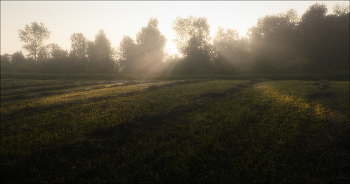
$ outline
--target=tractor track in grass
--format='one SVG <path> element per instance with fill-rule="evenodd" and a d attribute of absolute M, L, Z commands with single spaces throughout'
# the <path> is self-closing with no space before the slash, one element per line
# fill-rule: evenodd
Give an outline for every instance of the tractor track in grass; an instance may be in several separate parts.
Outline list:
<path fill-rule="evenodd" d="M 102 96 L 93 97 L 89 98 L 80 100 L 75 100 L 70 102 L 62 103 L 58 104 L 46 105 L 31 107 L 25 107 L 7 114 L 1 114 L 1 120 L 4 121 L 12 119 L 18 114 L 23 114 L 44 113 L 51 109 L 56 108 L 67 108 L 76 104 L 85 103 L 92 103 L 101 101 L 106 100 L 113 99 L 121 97 L 127 97 L 135 95 L 144 93 L 148 91 L 156 90 L 165 87 L 171 87 L 181 85 L 197 83 L 207 81 L 213 79 L 203 79 L 199 80 L 195 79 L 194 80 L 190 80 L 178 81 L 166 84 L 160 85 L 152 85 L 148 87 L 145 89 L 123 93 L 117 94 L 118 95 Z M 139 81 L 126 81 L 121 84 L 111 86 L 108 88 L 115 87 L 121 87 L 140 84 L 154 82 L 156 81 L 141 82 Z M 84 90 L 87 91 L 89 90 Z"/>
<path fill-rule="evenodd" d="M 25 170 L 34 166 L 40 169 L 45 169 L 48 167 L 60 167 L 60 163 L 51 159 L 63 152 L 71 157 L 78 157 L 77 153 L 82 154 L 86 153 L 77 150 L 79 146 L 93 144 L 91 142 L 110 142 L 117 148 L 139 139 L 131 133 L 135 130 L 140 130 L 151 133 L 155 131 L 169 119 L 175 121 L 184 114 L 197 110 L 206 110 L 214 100 L 239 92 L 258 83 L 267 81 L 263 79 L 255 79 L 243 84 L 239 84 L 220 93 L 215 93 L 211 92 L 200 95 L 192 99 L 189 103 L 176 106 L 159 113 L 149 113 L 137 116 L 131 119 L 115 125 L 98 129 L 86 134 L 84 138 L 79 138 L 67 144 L 44 148 L 32 151 L 32 153 L 16 161 L 1 165 L 1 171 L 9 175 L 9 181 L 11 181 L 19 179 L 16 174 L 24 172 Z M 162 87 L 188 83 L 189 82 L 181 83 L 176 82 L 173 84 L 166 84 Z M 158 89 L 158 87 L 150 87 L 148 90 Z"/>
<path fill-rule="evenodd" d="M 27 88 L 34 87 L 40 87 L 44 86 L 45 87 L 57 85 L 65 85 L 70 83 L 63 82 L 59 82 L 57 83 L 35 83 L 24 85 L 15 84 L 8 86 L 1 86 L 1 88 L 2 90 L 15 89 Z M 1 81 L 4 82 L 9 82 L 7 81 Z"/>
<path fill-rule="evenodd" d="M 109 127 L 102 128 L 91 133 L 86 136 L 89 137 L 99 137 L 103 139 L 107 138 L 111 138 L 115 139 L 115 136 L 123 135 L 119 138 L 123 138 L 129 134 L 131 130 L 138 129 L 143 130 L 152 131 L 156 130 L 157 125 L 161 125 L 164 120 L 171 119 L 176 119 L 177 117 L 196 110 L 205 110 L 209 108 L 211 103 L 207 103 L 209 102 L 236 93 L 252 86 L 257 83 L 265 82 L 265 79 L 255 79 L 243 84 L 239 84 L 232 88 L 227 89 L 222 92 L 211 92 L 205 93 L 193 98 L 189 103 L 185 104 L 178 105 L 159 113 L 150 113 L 137 116 L 131 119 L 121 123 L 117 125 L 113 125 Z"/>
<path fill-rule="evenodd" d="M 85 92 L 93 90 L 107 88 L 120 87 L 147 83 L 156 82 L 158 81 L 132 81 L 118 80 L 116 81 L 107 81 L 99 83 L 98 82 L 94 82 L 78 84 L 73 84 L 67 82 L 63 83 L 51 84 L 35 84 L 24 86 L 16 86 L 18 85 L 7 87 L 2 87 L 2 90 L 10 89 L 27 88 L 26 90 L 16 91 L 9 92 L 10 96 L 9 97 L 6 93 L 2 96 L 1 101 L 8 101 L 34 98 L 46 96 L 57 95 L 68 93 L 70 92 L 65 91 L 55 91 L 57 90 L 61 90 L 75 88 L 83 88 L 71 91 L 72 92 Z M 27 96 L 27 94 L 31 94 L 32 93 L 38 93 L 36 94 L 31 96 Z M 109 84 L 114 84 L 110 86 L 105 86 Z"/>
<path fill-rule="evenodd" d="M 313 93 L 307 96 L 310 101 L 319 100 L 324 106 L 326 110 L 325 111 L 324 116 L 326 124 L 325 131 L 323 132 L 323 136 L 327 136 L 329 140 L 327 144 L 323 146 L 319 147 L 308 153 L 302 159 L 297 162 L 301 163 L 305 163 L 311 169 L 320 163 L 321 163 L 328 154 L 332 154 L 332 152 L 343 155 L 347 155 L 339 166 L 335 168 L 338 172 L 340 178 L 343 178 L 344 183 L 349 183 L 350 179 L 350 157 L 348 157 L 350 154 L 350 125 L 349 118 L 344 116 L 343 113 L 336 102 L 331 98 L 335 95 L 331 91 L 331 83 L 326 80 L 321 80 L 313 84 L 319 88 L 319 92 Z M 307 140 L 309 140 L 311 144 L 318 145 L 317 141 L 307 135 Z M 305 128 L 307 129 L 311 125 L 307 124 Z"/>
<path fill-rule="evenodd" d="M 343 133 L 343 131 L 347 131 L 349 136 L 349 120 L 347 116 L 346 118 L 343 114 L 345 114 L 339 107 L 339 105 L 331 98 L 335 95 L 330 91 L 331 86 L 330 82 L 326 80 L 321 80 L 317 82 L 313 84 L 319 87 L 320 92 L 314 93 L 307 96 L 310 100 L 320 100 L 326 109 L 325 115 L 324 115 L 326 120 L 329 124 L 330 128 L 334 128 L 338 129 L 337 131 L 337 135 L 333 135 L 335 139 Z M 328 137 L 332 140 L 334 139 L 330 137 Z M 347 124 L 348 126 L 343 126 Z"/>
<path fill-rule="evenodd" d="M 34 84 L 30 86 L 21 86 L 21 88 L 30 88 L 25 90 L 19 91 L 15 91 L 9 92 L 10 96 L 6 93 L 2 95 L 1 100 L 1 101 L 5 102 L 14 100 L 18 100 L 29 99 L 47 96 L 64 94 L 68 92 L 64 91 L 55 91 L 57 90 L 61 90 L 75 88 L 97 85 L 99 84 L 95 82 L 94 83 L 78 84 L 69 84 L 65 83 L 61 84 L 47 84 L 49 85 L 44 84 L 40 84 L 36 85 Z M 2 90 L 11 89 L 13 88 L 3 88 L 2 86 Z M 38 93 L 33 95 L 27 96 L 32 93 Z"/>
<path fill-rule="evenodd" d="M 75 88 L 83 88 L 71 92 L 85 92 L 98 89 L 117 87 L 139 84 L 153 82 L 151 81 L 146 81 L 148 82 L 142 81 L 143 82 L 137 81 L 105 81 L 100 84 L 96 82 L 79 84 L 72 84 L 64 83 L 60 85 L 54 84 L 47 85 L 43 84 L 34 85 L 26 86 L 21 86 L 19 87 L 26 88 L 30 88 L 24 91 L 16 91 L 10 92 L 11 96 L 1 98 L 1 101 L 5 102 L 8 101 L 16 100 L 29 99 L 41 97 L 45 96 L 58 95 L 65 94 L 68 92 L 66 91 L 55 91 L 57 90 L 61 90 Z M 108 86 L 95 86 L 98 85 L 113 84 L 114 82 L 114 85 Z M 38 93 L 36 94 L 31 96 L 27 96 L 26 94 L 30 94 L 31 93 Z M 87 89 L 86 88 L 86 87 L 90 87 L 88 86 L 94 86 Z M 4 88 L 7 89 L 12 89 L 10 88 Z"/>
<path fill-rule="evenodd" d="M 239 84 L 222 92 L 210 92 L 199 95 L 195 97 L 187 104 L 179 105 L 168 109 L 158 113 L 149 113 L 137 116 L 119 124 L 98 129 L 86 134 L 72 142 L 61 145 L 47 147 L 32 151 L 31 154 L 27 155 L 20 159 L 13 162 L 1 165 L 1 171 L 4 177 L 3 179 L 4 183 L 21 183 L 35 174 L 45 171 L 51 171 L 58 174 L 59 176 L 65 174 L 73 166 L 80 167 L 78 160 L 82 159 L 91 160 L 104 154 L 111 155 L 116 152 L 122 151 L 121 147 L 135 142 L 141 138 L 135 135 L 135 130 L 141 130 L 143 136 L 158 130 L 170 120 L 187 122 L 187 119 L 180 119 L 177 117 L 198 110 L 205 110 L 210 107 L 211 102 L 239 92 L 265 80 L 257 79 L 242 84 Z M 310 152 L 301 159 L 296 161 L 298 166 L 306 166 L 306 170 L 317 170 L 318 166 L 331 150 L 344 151 L 349 155 L 349 129 L 343 129 L 342 133 L 338 133 L 338 136 L 329 135 L 332 140 L 332 144 Z M 321 90 L 306 97 L 311 101 L 320 100 L 325 108 L 329 110 L 325 115 L 331 131 L 333 125 L 344 125 L 344 123 L 349 123 L 349 119 L 341 116 L 340 109 L 332 99 L 331 87 L 329 81 L 320 81 L 313 84 Z M 350 170 L 349 158 L 345 158 L 343 164 L 333 168 L 338 171 L 341 176 L 337 177 L 342 179 L 340 183 L 348 183 Z M 94 147 L 100 143 L 105 146 L 113 146 L 113 148 L 107 151 L 102 153 L 102 150 Z M 156 90 L 163 87 L 154 85 L 147 88 L 147 90 Z M 122 165 L 124 161 L 122 156 L 116 158 L 118 165 Z M 336 126 L 334 130 L 340 130 Z M 68 160 L 64 162 L 59 159 Z M 338 152 L 342 155 L 345 153 Z"/>

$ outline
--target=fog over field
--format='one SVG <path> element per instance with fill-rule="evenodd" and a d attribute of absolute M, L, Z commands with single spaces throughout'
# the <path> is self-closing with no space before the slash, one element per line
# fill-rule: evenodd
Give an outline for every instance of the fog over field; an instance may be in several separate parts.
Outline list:
<path fill-rule="evenodd" d="M 294 2 L 204 2 L 64 2 L 7 2 L 1 2 L 2 14 L 1 39 L 1 71 L 6 72 L 47 73 L 100 73 L 157 74 L 163 73 L 178 74 L 209 74 L 268 73 L 297 73 L 342 71 L 349 66 L 349 5 L 341 1 L 311 2 L 298 1 Z"/>
<path fill-rule="evenodd" d="M 240 183 L 350 183 L 350 166 L 349 41 L 349 9 L 348 2 L 329 1 L 325 2 L 309 1 L 219 1 L 144 1 L 140 2 L 112 1 L 40 1 L 34 2 L 20 1 L 1 1 L 1 83 L 0 164 L 0 183 Z"/>
<path fill-rule="evenodd" d="M 264 1 L 237 2 L 233 1 L 220 2 L 200 1 L 189 2 L 183 1 L 161 1 L 153 2 L 147 1 L 143 2 L 111 1 L 100 2 L 88 1 L 55 1 L 51 2 L 39 1 L 1 1 L 1 55 L 6 54 L 12 54 L 17 51 L 21 50 L 22 44 L 18 38 L 17 31 L 33 21 L 43 22 L 52 33 L 50 38 L 46 43 L 56 43 L 64 50 L 70 50 L 71 44 L 69 39 L 72 34 L 81 32 L 90 40 L 94 40 L 95 35 L 100 29 L 104 29 L 111 42 L 112 47 L 118 47 L 124 35 L 128 35 L 135 39 L 137 34 L 141 28 L 145 26 L 151 17 L 157 18 L 159 22 L 159 28 L 161 32 L 168 40 L 166 47 L 170 54 L 177 53 L 176 44 L 172 41 L 176 36 L 172 29 L 172 24 L 177 16 L 184 17 L 191 15 L 198 17 L 207 17 L 211 28 L 211 36 L 214 36 L 216 29 L 220 26 L 225 28 L 236 29 L 240 36 L 246 36 L 248 29 L 256 25 L 258 18 L 268 15 L 281 13 L 294 8 L 300 16 L 310 6 L 318 1 L 301 1 L 296 2 L 276 1 L 272 2 Z M 328 14 L 332 14 L 332 9 L 335 4 L 346 4 L 348 1 L 319 1 L 325 3 L 329 9 Z"/>

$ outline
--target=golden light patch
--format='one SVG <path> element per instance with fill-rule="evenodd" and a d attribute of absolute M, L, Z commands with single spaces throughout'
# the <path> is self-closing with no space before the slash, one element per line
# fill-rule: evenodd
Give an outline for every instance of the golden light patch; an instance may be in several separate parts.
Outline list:
<path fill-rule="evenodd" d="M 287 94 L 282 93 L 265 84 L 266 85 L 259 85 L 254 88 L 262 92 L 262 94 L 268 98 L 272 99 L 278 103 L 281 103 L 289 106 L 301 108 L 305 110 L 312 109 L 316 118 L 319 120 L 325 120 L 333 122 L 339 122 L 344 121 L 345 117 L 340 113 L 336 111 L 329 108 L 325 108 L 324 105 L 321 104 L 314 101 L 312 104 L 305 102 L 305 100 L 299 97 L 294 96 Z"/>
<path fill-rule="evenodd" d="M 306 109 L 310 108 L 310 106 L 308 103 L 304 102 L 304 100 L 298 97 L 293 96 L 286 94 L 281 93 L 269 87 L 264 85 L 259 85 L 261 86 L 256 86 L 255 88 L 261 91 L 266 96 L 270 98 L 272 98 L 279 103 L 281 103 L 289 105 Z"/>

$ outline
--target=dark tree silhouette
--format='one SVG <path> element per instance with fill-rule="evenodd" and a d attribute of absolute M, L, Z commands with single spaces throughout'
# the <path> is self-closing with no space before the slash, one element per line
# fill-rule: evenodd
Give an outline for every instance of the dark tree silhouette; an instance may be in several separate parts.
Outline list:
<path fill-rule="evenodd" d="M 153 18 L 152 17 L 149 21 L 147 26 L 142 28 L 140 32 L 138 32 L 136 40 L 139 48 L 142 59 L 141 63 L 139 63 L 140 71 L 143 73 L 152 73 L 159 72 L 162 67 L 164 63 L 163 63 L 166 55 L 165 50 L 165 45 L 167 41 L 167 40 L 164 35 L 161 34 L 158 28 L 158 23 L 157 19 Z"/>
<path fill-rule="evenodd" d="M 104 31 L 104 30 L 101 29 L 95 37 L 95 39 L 94 43 L 96 47 L 96 49 L 97 59 L 99 60 L 103 58 L 111 59 L 112 57 L 112 51 L 111 44 Z"/>
<path fill-rule="evenodd" d="M 296 50 L 295 50 L 297 42 L 298 32 L 296 29 L 296 24 L 295 17 L 297 16 L 294 10 L 291 10 L 286 13 L 281 14 L 277 15 L 268 15 L 259 19 L 257 25 L 249 29 L 248 34 L 250 38 L 250 43 L 253 55 L 257 68 L 263 72 L 274 72 L 279 70 L 284 67 L 287 61 L 295 58 L 296 54 L 295 55 Z"/>
<path fill-rule="evenodd" d="M 112 48 L 109 39 L 101 28 L 93 41 L 87 40 L 82 33 L 74 33 L 71 37 L 71 49 L 69 54 L 56 44 L 44 45 L 44 41 L 49 38 L 50 32 L 44 27 L 43 23 L 34 22 L 18 32 L 20 40 L 25 42 L 24 49 L 29 52 L 28 57 L 24 58 L 23 53 L 16 52 L 13 56 L 1 55 L 1 71 L 33 71 L 55 73 L 74 73 L 81 72 L 106 73 L 120 70 L 124 73 L 135 74 L 167 73 L 184 74 L 217 73 L 234 74 L 248 72 L 282 73 L 283 72 L 348 71 L 349 65 L 349 6 L 337 5 L 333 6 L 333 14 L 327 15 L 328 8 L 323 4 L 315 3 L 299 18 L 295 10 L 291 9 L 284 13 L 273 15 L 267 15 L 258 19 L 257 24 L 248 31 L 248 38 L 240 37 L 235 29 L 224 29 L 219 27 L 213 40 L 209 37 L 210 31 L 206 17 L 197 18 L 192 16 L 185 18 L 177 17 L 172 24 L 177 37 L 174 41 L 181 56 L 168 56 L 165 51 L 166 37 L 159 32 L 157 18 L 151 18 L 146 27 L 142 27 L 136 36 L 136 40 L 124 35 L 117 52 Z"/>
<path fill-rule="evenodd" d="M 70 65 L 70 71 L 74 73 L 81 73 L 86 71 L 86 67 L 88 63 L 88 44 L 89 40 L 88 39 L 84 37 L 83 33 L 75 33 L 70 37 L 71 43 L 71 49 L 69 53 L 69 58 L 68 58 Z"/>
<path fill-rule="evenodd" d="M 124 73 L 128 73 L 133 74 L 138 73 L 140 72 L 140 68 L 139 66 L 140 62 L 139 62 L 142 58 L 139 54 L 140 52 L 138 46 L 133 39 L 129 36 L 124 36 L 120 43 L 119 48 L 119 63 L 123 72 Z"/>
<path fill-rule="evenodd" d="M 1 55 L 1 72 L 10 72 L 11 68 L 10 61 L 10 57 L 12 57 L 8 54 L 3 54 L 5 55 Z"/>
<path fill-rule="evenodd" d="M 1 55 L 1 64 L 10 64 L 10 58 L 11 56 L 10 55 L 6 53 L 7 54 Z"/>
<path fill-rule="evenodd" d="M 40 49 L 38 60 L 39 58 L 40 63 L 38 63 L 39 65 L 39 71 L 45 73 L 66 73 L 70 71 L 70 67 L 68 62 L 68 51 L 64 50 L 58 45 L 54 43 L 45 46 Z"/>
<path fill-rule="evenodd" d="M 88 41 L 84 36 L 83 33 L 75 33 L 71 36 L 70 41 L 71 39 L 71 44 L 70 57 L 75 58 L 73 59 L 83 60 L 87 59 L 87 55 Z"/>
<path fill-rule="evenodd" d="M 349 65 L 349 13 L 346 14 L 346 8 L 341 8 L 336 6 L 334 13 L 336 14 L 326 15 L 328 10 L 326 5 L 317 3 L 308 8 L 308 9 L 302 16 L 301 21 L 299 24 L 299 30 L 301 31 L 302 37 L 304 41 L 304 47 L 302 47 L 305 51 L 303 55 L 306 58 L 317 62 L 317 67 L 324 71 L 336 70 L 340 70 L 345 67 Z"/>
<path fill-rule="evenodd" d="M 196 73 L 196 71 L 207 71 L 210 69 L 210 65 L 211 49 L 209 33 L 210 33 L 209 26 L 205 17 L 201 18 L 196 18 L 192 16 L 187 17 L 189 18 L 184 18 L 178 17 L 173 23 L 173 28 L 177 35 L 176 39 L 173 40 L 176 44 L 179 52 L 185 56 L 184 61 L 179 63 L 179 67 L 180 73 L 185 73 L 189 74 L 192 73 Z"/>
<path fill-rule="evenodd" d="M 221 27 L 219 27 L 213 40 L 213 44 L 215 53 L 215 66 L 217 70 L 221 73 L 233 73 L 239 62 L 241 62 L 239 46 L 240 39 L 237 30 L 229 29 L 225 30 Z"/>
<path fill-rule="evenodd" d="M 26 43 L 23 47 L 23 48 L 29 52 L 29 56 L 34 57 L 35 62 L 37 62 L 37 58 L 38 52 L 40 49 L 44 44 L 44 40 L 48 39 L 50 38 L 50 34 L 51 32 L 46 28 L 45 28 L 43 23 L 38 24 L 37 22 L 33 22 L 30 26 L 26 25 L 24 30 L 18 30 L 18 32 L 20 40 Z"/>
<path fill-rule="evenodd" d="M 338 65 L 338 68 L 334 68 L 334 70 L 345 70 L 349 71 L 349 62 L 350 60 L 349 55 L 350 57 L 349 48 L 349 26 L 350 24 L 349 19 L 350 15 L 349 10 L 349 6 L 347 6 L 343 5 L 338 8 L 337 5 L 334 9 L 334 13 L 337 17 L 335 20 L 336 22 L 333 28 L 334 29 L 330 28 L 330 30 L 335 31 L 337 32 L 333 34 L 335 35 L 335 37 L 332 46 L 336 47 L 332 47 L 335 58 L 331 61 L 339 61 L 334 65 Z"/>
<path fill-rule="evenodd" d="M 96 34 L 94 42 L 90 41 L 87 43 L 88 47 L 87 50 L 87 54 L 89 59 L 89 63 L 87 66 L 87 68 L 89 72 L 98 73 L 108 73 L 113 72 L 115 67 L 115 63 L 113 60 L 113 51 L 111 45 L 111 44 L 104 31 L 101 29 L 97 35 Z"/>
<path fill-rule="evenodd" d="M 18 51 L 16 52 L 12 55 L 12 59 L 11 62 L 14 66 L 18 66 L 23 65 L 26 63 L 26 60 L 21 50 L 19 53 Z"/>
<path fill-rule="evenodd" d="M 87 52 L 89 63 L 92 63 L 96 61 L 98 57 L 98 54 L 97 47 L 93 41 L 88 41 L 87 43 L 88 47 L 87 48 Z"/>
<path fill-rule="evenodd" d="M 303 46 L 304 44 L 303 50 L 305 51 L 304 54 L 305 57 L 311 60 L 320 61 L 320 55 L 319 53 L 323 51 L 324 46 L 321 39 L 323 37 L 324 31 L 323 27 L 322 22 L 324 22 L 326 18 L 326 14 L 328 10 L 326 6 L 327 5 L 316 3 L 308 8 L 306 12 L 302 15 L 301 20 L 299 24 L 299 29 L 302 35 L 304 42 Z"/>
<path fill-rule="evenodd" d="M 50 56 L 49 55 L 48 47 L 47 45 L 42 47 L 41 47 L 39 51 L 38 52 L 37 62 L 35 63 L 39 64 L 43 62 L 48 60 Z"/>
<path fill-rule="evenodd" d="M 54 43 L 53 43 L 42 47 L 39 52 L 38 55 L 38 61 L 42 61 L 56 59 L 62 59 L 66 57 L 67 57 L 68 54 L 67 51 L 65 51 L 58 45 Z"/>
<path fill-rule="evenodd" d="M 53 43 L 48 45 L 49 51 L 49 57 L 53 59 L 62 59 L 67 57 L 68 56 L 68 52 L 62 49 L 59 45 Z"/>

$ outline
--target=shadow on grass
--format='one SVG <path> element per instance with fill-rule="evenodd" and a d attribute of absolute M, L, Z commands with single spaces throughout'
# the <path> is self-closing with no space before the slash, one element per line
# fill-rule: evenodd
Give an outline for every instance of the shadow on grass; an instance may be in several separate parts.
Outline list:
<path fill-rule="evenodd" d="M 102 150 L 96 147 L 97 144 L 108 145 L 111 149 L 103 149 L 103 154 L 110 154 L 112 155 L 122 147 L 139 140 L 161 128 L 165 121 L 170 120 L 174 122 L 179 118 L 190 112 L 197 110 L 205 110 L 210 107 L 211 103 L 216 99 L 238 92 L 252 86 L 257 83 L 266 81 L 258 79 L 226 90 L 220 93 L 206 93 L 194 98 L 189 103 L 176 106 L 160 113 L 151 113 L 137 116 L 129 120 L 116 125 L 99 129 L 89 133 L 84 138 L 76 140 L 69 144 L 62 145 L 58 145 L 33 151 L 30 155 L 26 156 L 21 159 L 14 162 L 1 165 L 2 180 L 6 183 L 20 183 L 29 180 L 34 176 L 43 175 L 42 181 L 50 181 L 49 176 L 63 176 L 70 170 L 72 166 L 78 167 L 82 160 L 91 160 L 100 156 Z M 148 90 L 157 90 L 158 88 L 200 82 L 203 80 L 190 80 L 171 83 L 156 87 L 149 87 Z M 125 159 L 121 156 L 116 160 L 120 160 L 121 165 Z M 91 174 L 83 175 L 80 176 L 85 178 L 94 176 Z M 135 130 L 143 133 L 134 134 Z M 50 175 L 47 175 L 46 171 L 50 171 Z M 49 177 L 46 178 L 44 173 Z M 95 170 L 95 174 L 99 172 Z"/>

